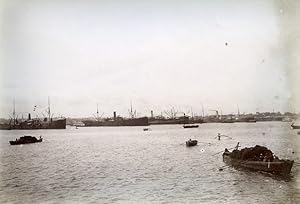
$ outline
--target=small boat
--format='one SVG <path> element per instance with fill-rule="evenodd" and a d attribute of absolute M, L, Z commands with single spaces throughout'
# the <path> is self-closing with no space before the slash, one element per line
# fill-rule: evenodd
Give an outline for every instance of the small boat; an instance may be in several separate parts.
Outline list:
<path fill-rule="evenodd" d="M 144 128 L 143 131 L 149 131 L 151 129 L 148 128 Z"/>
<path fill-rule="evenodd" d="M 294 123 L 292 123 L 291 126 L 293 129 L 300 129 L 300 125 L 294 125 Z"/>
<path fill-rule="evenodd" d="M 183 128 L 198 128 L 200 126 L 198 125 L 183 125 Z"/>
<path fill-rule="evenodd" d="M 250 170 L 266 172 L 278 175 L 286 175 L 290 174 L 294 161 L 292 160 L 287 160 L 279 159 L 279 158 L 275 156 L 273 158 L 273 153 L 265 147 L 264 147 L 257 145 L 255 147 L 249 148 L 245 148 L 241 150 L 234 150 L 231 152 L 226 149 L 225 150 L 223 154 L 223 160 L 224 162 L 232 165 L 233 167 L 249 169 Z M 259 151 L 259 149 L 263 149 L 263 151 Z M 263 153 L 267 153 L 264 156 Z M 246 153 L 244 152 L 249 151 Z"/>
<path fill-rule="evenodd" d="M 40 137 L 38 140 L 36 137 L 30 136 L 22 136 L 24 137 L 19 137 L 21 138 L 14 140 L 16 141 L 10 141 L 8 142 L 12 145 L 17 145 L 26 144 L 33 143 L 42 142 L 42 140 L 43 140 L 41 136 Z"/>
<path fill-rule="evenodd" d="M 197 140 L 193 140 L 189 139 L 191 140 L 186 141 L 186 145 L 187 147 L 196 146 L 198 141 Z"/>

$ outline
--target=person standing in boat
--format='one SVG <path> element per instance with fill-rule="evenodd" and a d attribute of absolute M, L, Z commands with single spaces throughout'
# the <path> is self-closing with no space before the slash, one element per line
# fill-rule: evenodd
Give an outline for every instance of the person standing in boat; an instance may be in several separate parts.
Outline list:
<path fill-rule="evenodd" d="M 239 142 L 238 142 L 235 148 L 235 150 L 238 150 L 239 146 L 240 148 Z"/>

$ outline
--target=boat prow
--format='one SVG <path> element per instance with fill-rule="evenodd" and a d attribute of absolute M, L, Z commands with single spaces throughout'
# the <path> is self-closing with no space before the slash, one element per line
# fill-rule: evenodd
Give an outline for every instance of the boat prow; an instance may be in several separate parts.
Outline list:
<path fill-rule="evenodd" d="M 294 125 L 294 123 L 292 123 L 291 126 L 293 129 L 300 129 L 300 125 Z"/>

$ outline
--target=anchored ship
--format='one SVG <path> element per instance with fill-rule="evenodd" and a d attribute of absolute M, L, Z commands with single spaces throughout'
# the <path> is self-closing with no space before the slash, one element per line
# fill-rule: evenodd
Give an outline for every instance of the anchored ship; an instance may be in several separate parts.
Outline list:
<path fill-rule="evenodd" d="M 15 103 L 14 101 L 13 107 L 13 111 L 12 116 L 14 117 L 10 118 L 10 119 L 9 123 L 3 124 L 0 125 L 0 129 L 12 130 L 15 129 L 30 129 L 28 130 L 35 129 L 65 129 L 66 127 L 66 118 L 53 118 L 53 113 L 51 116 L 50 102 L 48 98 L 48 106 L 47 111 L 48 117 L 44 117 L 43 119 L 38 118 L 31 118 L 31 114 L 29 112 L 28 114 L 28 118 L 26 119 L 18 119 L 15 109 Z"/>
<path fill-rule="evenodd" d="M 132 106 L 131 104 L 131 109 L 129 110 L 130 118 L 125 118 L 117 116 L 116 112 L 114 110 L 113 114 L 113 118 L 110 118 L 102 119 L 103 112 L 100 118 L 99 115 L 98 104 L 97 106 L 97 116 L 93 116 L 96 118 L 93 120 L 87 120 L 81 121 L 84 123 L 85 127 L 89 127 L 106 126 L 147 126 L 149 125 L 148 118 L 146 117 L 141 117 L 137 118 L 136 115 L 136 111 L 134 111 L 132 110 Z"/>
<path fill-rule="evenodd" d="M 149 125 L 147 117 L 135 118 L 128 118 L 130 119 L 118 117 L 113 119 L 108 119 L 100 121 L 94 120 L 87 120 L 81 121 L 84 123 L 85 127 L 89 127 L 104 126 L 147 126 Z"/>

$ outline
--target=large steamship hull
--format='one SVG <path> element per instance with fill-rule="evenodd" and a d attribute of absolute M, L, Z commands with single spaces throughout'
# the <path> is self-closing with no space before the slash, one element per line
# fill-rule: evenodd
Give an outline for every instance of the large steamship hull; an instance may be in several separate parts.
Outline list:
<path fill-rule="evenodd" d="M 60 119 L 54 120 L 50 122 L 39 122 L 32 120 L 34 121 L 25 121 L 15 125 L 6 124 L 2 124 L 0 127 L 0 129 L 8 130 L 12 130 L 16 129 L 16 130 L 20 129 L 24 130 L 43 129 L 66 129 L 66 119 L 64 118 L 62 119 Z"/>
<path fill-rule="evenodd" d="M 147 126 L 149 125 L 147 117 L 142 117 L 142 118 L 124 119 L 120 120 L 108 121 L 97 121 L 89 120 L 81 121 L 84 123 L 85 127 L 90 127 L 107 126 Z"/>

